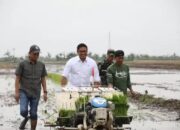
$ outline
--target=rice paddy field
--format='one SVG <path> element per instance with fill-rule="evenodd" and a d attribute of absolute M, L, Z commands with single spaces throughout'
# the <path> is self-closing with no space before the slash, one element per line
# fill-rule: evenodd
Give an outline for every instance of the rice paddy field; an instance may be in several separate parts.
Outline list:
<path fill-rule="evenodd" d="M 134 91 L 136 91 L 142 97 L 136 97 L 132 101 L 130 97 L 127 100 L 129 107 L 127 114 L 133 116 L 132 122 L 128 125 L 123 125 L 126 127 L 131 127 L 132 130 L 180 130 L 180 109 L 178 105 L 176 109 L 172 109 L 175 105 L 173 103 L 177 104 L 180 99 L 180 70 L 176 67 L 172 69 L 160 68 L 155 69 L 150 67 L 151 68 L 130 67 L 131 79 L 133 86 Z M 16 103 L 14 97 L 14 78 L 15 80 L 14 71 L 14 67 L 4 66 L 1 65 L 0 72 L 0 80 L 1 84 L 0 91 L 0 130 L 18 130 L 19 125 L 23 118 L 19 115 L 19 104 Z M 66 107 L 66 100 L 57 97 L 61 95 L 62 97 L 61 87 L 58 81 L 58 77 L 55 82 L 50 79 L 47 79 L 48 95 L 48 101 L 45 103 L 41 98 L 38 111 L 38 119 L 39 117 L 38 123 L 37 130 L 50 130 L 50 128 L 44 127 L 44 124 L 47 119 L 53 122 L 58 115 L 59 105 L 60 102 L 64 102 L 63 107 Z M 63 67 L 62 65 L 47 65 L 47 69 L 49 73 L 54 74 L 61 74 Z M 153 104 L 151 99 L 151 95 L 155 98 L 159 100 L 160 97 L 163 101 L 161 102 L 162 106 Z M 166 108 L 164 104 L 172 103 L 170 108 Z M 30 130 L 30 125 L 28 121 L 26 128 Z M 144 96 L 146 90 L 148 96 Z M 154 103 L 157 104 L 157 102 Z"/>

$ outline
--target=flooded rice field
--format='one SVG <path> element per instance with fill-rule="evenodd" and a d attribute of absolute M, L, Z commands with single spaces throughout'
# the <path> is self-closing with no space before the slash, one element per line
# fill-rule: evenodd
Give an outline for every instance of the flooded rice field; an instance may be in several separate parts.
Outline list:
<path fill-rule="evenodd" d="M 128 126 L 130 126 L 132 130 L 179 130 L 180 128 L 180 121 L 176 121 L 176 120 L 179 116 L 179 114 L 175 112 L 171 112 L 165 109 L 156 108 L 150 107 L 145 106 L 141 104 L 140 105 L 136 104 L 130 103 L 129 115 L 132 115 L 133 117 L 133 119 L 130 125 Z"/>
<path fill-rule="evenodd" d="M 0 80 L 1 84 L 0 91 L 0 130 L 18 130 L 20 124 L 23 119 L 20 115 L 19 112 L 19 104 L 15 101 L 14 96 L 14 82 L 15 76 L 13 75 L 0 75 Z M 37 130 L 49 130 L 49 128 L 44 128 L 44 122 L 45 120 L 49 115 L 50 114 L 55 112 L 52 110 L 56 109 L 56 106 L 53 101 L 55 101 L 54 91 L 53 89 L 49 89 L 50 93 L 48 96 L 49 100 L 47 103 L 44 102 L 42 98 L 41 98 L 38 112 L 39 116 L 38 125 Z M 52 83 L 52 82 L 48 80 L 47 82 L 48 86 L 51 86 L 52 88 L 56 85 Z M 30 122 L 27 123 L 27 128 L 30 128 Z M 48 111 L 48 113 L 45 113 L 45 111 Z"/>
<path fill-rule="evenodd" d="M 149 95 L 150 93 L 156 97 L 161 97 L 165 99 L 179 99 L 180 101 L 180 71 L 178 70 L 168 70 L 150 69 L 133 69 L 135 68 L 131 69 L 131 82 L 132 80 L 134 90 L 138 92 L 143 93 L 147 90 Z"/>
<path fill-rule="evenodd" d="M 165 71 L 167 70 L 162 70 L 140 69 L 136 69 L 132 68 L 131 71 L 131 78 L 133 85 L 134 90 L 143 93 L 146 89 L 149 94 L 153 94 L 157 97 L 162 97 L 166 99 L 171 99 L 171 98 L 180 100 L 180 71 L 171 70 Z M 124 125 L 124 127 L 131 127 L 132 130 L 180 130 L 180 121 L 176 120 L 179 116 L 180 113 L 169 111 L 165 109 L 156 108 L 150 107 L 140 104 L 130 102 L 130 107 L 128 113 L 134 117 L 130 125 Z M 14 81 L 15 77 L 13 73 L 15 70 L 0 70 L 0 81 L 1 85 L 0 90 L 0 130 L 18 130 L 19 125 L 23 118 L 19 115 L 19 104 L 16 103 L 14 97 Z M 44 121 L 49 118 L 52 120 L 56 118 L 57 114 L 56 110 L 58 109 L 55 103 L 55 93 L 60 93 L 60 86 L 53 83 L 49 80 L 47 80 L 48 94 L 49 100 L 45 103 L 41 98 L 38 113 L 38 119 L 39 117 L 38 123 L 37 130 L 50 130 L 50 128 L 44 127 Z M 48 72 L 61 72 L 62 67 L 56 68 L 52 67 L 48 68 Z M 30 129 L 30 125 L 28 121 L 27 129 Z"/>

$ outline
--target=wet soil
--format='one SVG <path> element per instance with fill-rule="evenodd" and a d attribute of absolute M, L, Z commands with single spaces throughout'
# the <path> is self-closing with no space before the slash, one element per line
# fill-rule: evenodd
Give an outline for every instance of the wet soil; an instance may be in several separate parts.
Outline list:
<path fill-rule="evenodd" d="M 150 108 L 167 109 L 169 111 L 174 112 L 172 111 L 177 112 L 178 115 L 179 113 L 179 117 L 176 118 L 176 120 L 180 120 L 180 100 L 174 99 L 170 99 L 166 100 L 162 98 L 157 98 L 152 95 L 137 93 L 137 91 L 135 96 L 132 96 L 129 92 L 128 95 L 130 102 L 134 102 L 133 103 L 146 105 L 147 109 L 148 107 Z"/>
<path fill-rule="evenodd" d="M 130 105 L 129 112 L 130 115 L 133 115 L 133 120 L 130 125 L 132 129 L 133 130 L 145 130 L 143 129 L 150 130 L 179 130 L 180 126 L 180 115 L 180 100 L 174 99 L 169 99 L 157 98 L 151 95 L 148 94 L 150 93 L 145 94 L 137 93 L 135 97 L 129 96 Z M 2 74 L 0 80 L 1 84 L 0 93 L 0 97 L 1 101 L 0 102 L 0 130 L 7 130 L 18 129 L 19 125 L 22 120 L 22 118 L 19 113 L 19 104 L 16 103 L 14 99 L 14 74 L 13 76 L 10 74 L 14 73 L 14 70 L 2 71 L 1 69 Z M 41 99 L 39 107 L 39 113 L 38 130 L 48 130 L 51 128 L 46 128 L 42 125 L 44 125 L 44 120 L 48 118 L 48 119 L 52 118 L 52 122 L 56 117 L 56 112 L 53 110 L 57 109 L 55 103 L 54 94 L 59 92 L 59 86 L 53 84 L 53 83 L 49 81 L 47 82 L 48 86 L 48 94 L 49 99 L 47 103 L 46 103 Z M 30 128 L 30 124 L 28 123 L 26 128 Z M 60 69 L 57 70 L 60 71 Z"/>

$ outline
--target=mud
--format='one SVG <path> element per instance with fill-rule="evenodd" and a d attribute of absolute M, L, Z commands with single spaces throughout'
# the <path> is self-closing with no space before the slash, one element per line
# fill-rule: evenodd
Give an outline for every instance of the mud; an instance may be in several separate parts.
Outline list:
<path fill-rule="evenodd" d="M 175 112 L 170 112 L 166 109 L 151 107 L 145 105 L 133 103 L 130 104 L 129 114 L 133 115 L 133 119 L 130 125 L 126 125 L 130 127 L 131 127 L 132 130 L 179 130 L 180 126 L 180 122 L 178 121 L 176 121 L 177 115 L 177 113 Z"/>
<path fill-rule="evenodd" d="M 145 107 L 151 107 L 152 109 L 152 106 L 155 110 L 157 108 L 160 109 L 167 109 L 169 111 L 174 111 L 180 114 L 180 100 L 174 99 L 170 99 L 166 100 L 162 98 L 156 98 L 152 95 L 142 94 L 136 92 L 136 95 L 134 96 L 132 96 L 129 92 L 128 95 L 130 101 L 135 103 L 137 104 L 141 103 L 142 104 L 147 106 Z"/>
<path fill-rule="evenodd" d="M 128 113 L 134 117 L 130 125 L 123 125 L 126 127 L 131 127 L 132 130 L 180 130 L 180 120 L 178 120 L 179 116 L 180 104 L 180 100 L 176 99 L 172 99 L 160 98 L 152 95 L 151 91 L 148 91 L 148 95 L 144 95 L 144 89 L 142 93 L 138 93 L 134 98 L 130 97 L 129 99 L 130 107 Z M 5 74 L 0 75 L 0 80 L 1 84 L 0 91 L 0 130 L 18 130 L 19 125 L 23 118 L 19 115 L 19 104 L 16 103 L 14 97 L 14 81 L 15 77 L 14 74 Z M 38 113 L 38 117 L 39 117 L 37 130 L 50 130 L 50 128 L 44 127 L 44 124 L 47 119 L 51 121 L 55 121 L 57 117 L 57 110 L 60 109 L 56 107 L 55 93 L 61 93 L 60 86 L 55 84 L 49 80 L 47 81 L 48 91 L 48 100 L 46 103 L 41 99 L 39 105 Z M 144 87 L 147 89 L 146 83 L 151 83 L 147 84 L 155 89 L 154 90 L 162 91 L 166 93 L 170 89 L 178 89 L 178 85 L 179 81 L 176 77 L 179 73 L 175 75 L 173 74 L 177 71 L 165 72 L 161 72 L 157 71 L 163 75 L 169 75 L 174 77 L 166 80 L 172 87 L 167 86 L 163 83 L 159 81 L 153 80 L 152 82 L 145 79 L 146 82 L 141 82 L 141 80 L 133 80 L 135 84 L 136 84 L 134 90 L 136 90 L 136 87 Z M 153 73 L 146 75 L 154 77 L 154 73 L 157 73 L 150 70 L 148 71 Z M 55 69 L 51 68 L 52 71 L 61 71 L 61 67 Z M 133 72 L 144 72 L 141 69 L 135 70 Z M 25 128 L 30 129 L 30 121 Z M 178 83 L 177 84 L 173 84 L 174 81 Z M 11 73 L 15 70 L 10 70 Z M 133 76 L 137 76 L 137 73 Z"/>

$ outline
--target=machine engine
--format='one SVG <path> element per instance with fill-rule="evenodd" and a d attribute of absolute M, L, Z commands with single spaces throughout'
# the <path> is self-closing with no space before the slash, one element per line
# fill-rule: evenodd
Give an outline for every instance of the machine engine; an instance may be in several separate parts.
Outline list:
<path fill-rule="evenodd" d="M 97 96 L 91 99 L 90 100 L 87 106 L 86 107 L 89 126 L 90 124 L 92 127 L 93 128 L 101 127 L 105 128 L 107 127 L 111 128 L 112 126 L 113 118 L 112 114 L 109 110 L 108 104 L 107 100 L 101 97 L 97 97 Z M 109 125 L 111 126 L 108 126 Z"/>

